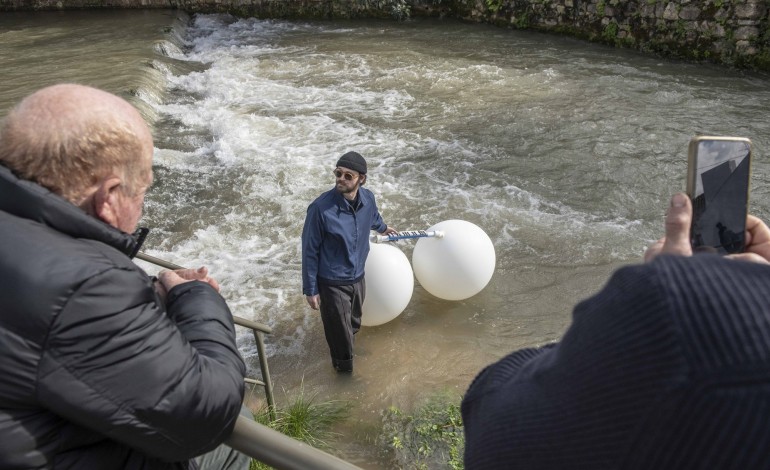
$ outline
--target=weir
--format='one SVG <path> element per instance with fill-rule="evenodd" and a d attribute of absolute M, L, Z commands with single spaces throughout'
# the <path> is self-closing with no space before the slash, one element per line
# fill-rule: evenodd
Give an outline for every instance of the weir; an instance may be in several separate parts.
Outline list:
<path fill-rule="evenodd" d="M 132 102 L 139 110 L 148 123 L 154 126 L 158 120 L 159 116 L 157 109 L 163 102 L 168 89 L 167 76 L 172 73 L 179 73 L 183 72 L 172 58 L 175 54 L 180 54 L 183 46 L 183 38 L 185 29 L 190 21 L 190 16 L 182 11 L 174 11 L 169 25 L 164 27 L 164 38 L 156 41 L 152 46 L 159 56 L 142 64 L 143 73 L 138 76 L 134 84 L 127 92 L 133 98 Z"/>

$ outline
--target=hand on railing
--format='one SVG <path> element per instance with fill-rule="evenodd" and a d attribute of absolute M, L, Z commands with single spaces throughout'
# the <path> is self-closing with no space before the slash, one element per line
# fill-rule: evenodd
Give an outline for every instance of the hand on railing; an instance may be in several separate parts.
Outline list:
<path fill-rule="evenodd" d="M 188 269 L 181 266 L 147 254 L 143 252 L 137 252 L 136 258 L 167 269 L 176 272 L 179 270 L 185 270 Z M 234 322 L 238 325 L 268 334 L 272 333 L 272 329 L 265 325 L 233 315 Z M 218 283 L 216 288 L 218 289 Z"/>
<path fill-rule="evenodd" d="M 262 337 L 262 333 L 268 334 L 272 333 L 272 329 L 265 325 L 233 315 L 233 320 L 236 325 L 251 329 L 253 333 L 257 347 L 261 373 L 264 380 L 258 384 L 264 386 L 267 400 L 270 410 L 270 416 L 274 420 L 274 411 L 275 405 L 264 343 Z M 186 269 L 181 266 L 169 262 L 146 254 L 142 252 L 137 252 L 136 258 L 172 271 L 162 271 L 159 275 L 163 275 L 174 279 L 172 273 L 184 279 L 185 275 L 196 276 L 204 276 L 204 279 L 208 278 L 208 272 L 203 268 L 198 270 Z M 160 280 L 156 282 L 156 288 L 164 303 L 168 287 L 167 288 Z M 217 283 L 214 287 L 218 290 L 219 287 Z M 186 275 L 185 272 L 191 272 Z"/>
<path fill-rule="evenodd" d="M 196 280 L 208 283 L 210 285 L 219 293 L 220 288 L 219 283 L 213 278 L 208 275 L 208 268 L 203 266 L 195 270 L 191 268 L 172 270 L 164 270 L 158 273 L 158 277 L 163 286 L 169 291 L 177 285 Z"/>

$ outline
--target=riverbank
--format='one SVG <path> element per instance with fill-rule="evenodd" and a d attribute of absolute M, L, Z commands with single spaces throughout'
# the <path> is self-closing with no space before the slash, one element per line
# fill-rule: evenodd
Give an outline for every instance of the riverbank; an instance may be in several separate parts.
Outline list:
<path fill-rule="evenodd" d="M 0 0 L 0 11 L 112 8 L 168 8 L 184 10 L 189 13 L 230 13 L 237 16 L 263 18 L 321 19 L 364 18 L 435 16 L 447 17 L 517 29 L 534 30 L 565 35 L 669 58 L 716 63 L 732 67 L 770 71 L 770 8 L 765 0 L 650 0 L 625 2 L 616 0 L 301 0 L 8 0 Z"/>

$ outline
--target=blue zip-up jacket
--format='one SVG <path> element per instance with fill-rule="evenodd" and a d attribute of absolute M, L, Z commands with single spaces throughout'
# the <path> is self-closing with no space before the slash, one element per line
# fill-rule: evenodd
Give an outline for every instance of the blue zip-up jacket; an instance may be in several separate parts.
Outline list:
<path fill-rule="evenodd" d="M 308 208 L 302 235 L 302 269 L 303 293 L 307 296 L 318 295 L 318 282 L 331 285 L 350 285 L 363 278 L 365 264 L 369 251 L 369 234 L 372 229 L 382 234 L 388 227 L 383 221 L 377 207 L 374 195 L 367 189 L 360 187 L 358 191 L 359 205 L 355 213 L 343 196 L 335 189 L 330 190 L 317 198 Z"/>

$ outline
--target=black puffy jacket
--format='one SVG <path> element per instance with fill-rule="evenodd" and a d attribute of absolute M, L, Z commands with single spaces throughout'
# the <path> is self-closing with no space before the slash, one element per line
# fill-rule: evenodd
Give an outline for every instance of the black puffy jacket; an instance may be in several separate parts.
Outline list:
<path fill-rule="evenodd" d="M 6 167 L 0 166 L 0 468 L 66 468 L 91 469 L 146 468 L 188 468 L 191 458 L 218 446 L 232 431 L 242 403 L 245 367 L 236 347 L 232 316 L 222 297 L 208 285 L 197 281 L 182 284 L 170 290 L 165 308 L 155 294 L 150 278 L 129 259 L 138 248 L 133 237 L 85 214 L 82 210 L 38 185 L 15 177 Z"/>

